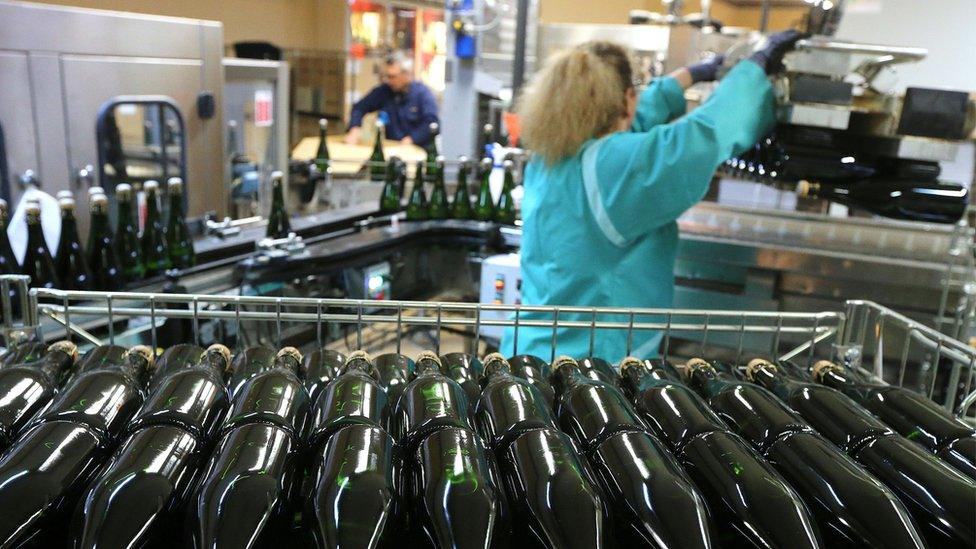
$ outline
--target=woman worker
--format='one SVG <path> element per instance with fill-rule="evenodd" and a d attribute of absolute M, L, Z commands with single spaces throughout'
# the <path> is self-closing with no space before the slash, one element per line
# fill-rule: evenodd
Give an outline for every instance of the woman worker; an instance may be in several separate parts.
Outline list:
<path fill-rule="evenodd" d="M 774 127 L 773 91 L 767 75 L 781 69 L 783 56 L 801 36 L 793 30 L 770 36 L 762 48 L 730 70 L 705 103 L 687 115 L 683 91 L 695 82 L 715 80 L 721 57 L 685 68 L 656 80 L 637 97 L 627 50 L 610 42 L 591 42 L 554 56 L 534 78 L 518 103 L 524 141 L 533 154 L 524 174 L 523 233 L 521 244 L 522 304 L 551 305 L 591 307 L 662 308 L 672 307 L 678 229 L 675 219 L 704 197 L 716 168 L 727 159 L 748 149 Z M 511 327 L 504 333 L 501 351 L 506 354 L 533 354 L 549 360 L 553 336 L 552 329 L 522 326 L 516 335 Z M 593 355 L 615 363 L 624 357 L 628 348 L 628 329 L 597 329 L 592 339 Z M 559 327 L 555 355 L 590 356 L 591 329 Z M 634 329 L 629 342 L 632 356 L 648 357 L 657 355 L 662 333 Z M 552 320 L 551 313 L 520 313 L 519 320 Z M 560 313 L 559 320 L 591 321 L 591 314 Z M 628 315 L 603 315 L 598 320 L 628 323 Z M 637 318 L 637 323 L 663 319 Z"/>

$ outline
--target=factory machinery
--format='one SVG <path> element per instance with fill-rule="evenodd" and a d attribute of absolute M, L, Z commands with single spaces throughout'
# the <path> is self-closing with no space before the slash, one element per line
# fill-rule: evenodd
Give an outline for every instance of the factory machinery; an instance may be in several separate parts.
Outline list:
<path fill-rule="evenodd" d="M 261 547 L 282 543 L 308 547 L 473 544 L 494 547 L 599 547 L 623 542 L 655 547 L 774 546 L 942 547 L 972 545 L 975 534 L 976 479 L 973 376 L 976 350 L 873 302 L 848 301 L 843 312 L 800 313 L 539 307 L 442 302 L 28 290 L 24 276 L 0 276 L 0 307 L 7 318 L 18 308 L 24 319 L 3 325 L 8 341 L 20 341 L 0 357 L 0 538 L 5 545 L 156 545 Z M 606 330 L 654 330 L 664 332 L 663 356 L 652 361 L 629 357 L 614 365 L 596 357 L 561 357 L 556 339 L 545 357 L 518 355 L 518 332 L 587 329 L 595 343 Z M 516 356 L 485 355 L 478 330 L 485 325 L 514 331 Z M 113 328 L 102 338 L 83 328 L 91 317 L 103 317 Z M 702 344 L 690 350 L 675 344 L 693 332 Z M 736 339 L 733 349 L 711 343 L 722 334 Z M 948 375 L 933 376 L 923 363 L 941 364 Z M 880 382 L 890 368 L 894 384 Z M 583 312 L 588 320 L 567 320 Z"/>
<path fill-rule="evenodd" d="M 800 43 L 776 85 L 780 123 L 773 137 L 723 167 L 712 198 L 745 179 L 825 198 L 898 219 L 824 216 L 803 196 L 794 212 L 702 203 L 682 215 L 675 309 L 544 307 L 519 304 L 519 224 L 473 219 L 426 219 L 383 206 L 387 162 L 375 160 L 353 179 L 339 178 L 325 156 L 284 169 L 280 141 L 254 159 L 229 146 L 221 194 L 197 182 L 222 180 L 207 143 L 219 140 L 221 88 L 217 79 L 219 27 L 168 20 L 157 23 L 196 38 L 163 46 L 162 72 L 185 79 L 168 97 L 116 96 L 152 90 L 99 90 L 61 97 L 64 118 L 36 129 L 43 139 L 54 126 L 71 128 L 58 147 L 17 149 L 38 135 L 18 136 L 8 148 L 11 175 L 37 166 L 41 182 L 67 181 L 80 155 L 99 159 L 74 188 L 80 203 L 91 186 L 92 216 L 77 212 L 80 235 L 126 225 L 119 213 L 134 211 L 132 184 L 145 194 L 165 182 L 167 199 L 150 219 L 165 235 L 164 219 L 193 234 L 190 256 L 161 246 L 150 274 L 94 284 L 105 291 L 64 290 L 16 275 L 0 275 L 0 327 L 7 349 L 0 359 L 0 546 L 41 546 L 367 546 L 602 547 L 828 546 L 917 547 L 972 546 L 976 537 L 975 348 L 959 341 L 971 337 L 974 306 L 973 233 L 959 186 L 938 184 L 942 168 L 973 130 L 973 101 L 951 92 L 918 89 L 899 96 L 884 93 L 885 66 L 922 58 L 921 50 L 851 44 L 820 35 Z M 55 94 L 92 69 L 117 75 L 114 45 L 66 40 L 47 49 L 66 53 L 59 62 L 41 51 L 0 57 L 0 69 L 62 79 L 39 93 Z M 662 332 L 661 358 L 563 357 L 556 336 L 558 329 L 588 330 L 594 344 L 608 330 Z M 876 210 L 898 198 L 827 194 L 828 190 L 880 184 L 945 191 L 950 208 Z M 357 190 L 347 206 L 290 216 L 308 196 L 345 185 Z M 694 45 L 725 43 L 706 25 L 695 31 L 668 20 L 668 35 Z M 519 355 L 518 339 L 530 329 L 554 334 L 546 357 Z M 203 219 L 209 209 L 221 217 L 235 209 L 213 199 L 233 195 L 237 211 L 261 213 L 250 219 Z M 48 27 L 66 26 L 72 16 L 105 23 L 93 12 L 44 8 L 60 15 Z M 230 72 L 288 76 L 277 66 L 244 64 Z M 0 2 L 0 13 L 21 17 L 42 8 Z M 492 354 L 506 329 L 515 343 L 514 357 Z M 123 27 L 149 33 L 150 20 L 118 17 Z M 227 113 L 233 143 L 249 120 Z M 27 51 L 28 37 L 15 34 L 0 47 Z M 15 114 L 0 110 L 8 144 Z M 12 205 L 31 185 L 5 191 Z M 29 229 L 44 208 L 27 205 Z M 403 208 L 410 194 L 401 186 L 395 196 Z M 749 49 L 728 49 L 730 63 Z M 149 124 L 132 127 L 133 112 Z"/>

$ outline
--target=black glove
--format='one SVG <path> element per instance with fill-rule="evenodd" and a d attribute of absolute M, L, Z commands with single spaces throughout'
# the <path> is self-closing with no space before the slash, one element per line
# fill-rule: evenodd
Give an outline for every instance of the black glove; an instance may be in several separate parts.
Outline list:
<path fill-rule="evenodd" d="M 723 65 L 725 55 L 717 54 L 708 59 L 686 67 L 691 76 L 693 83 L 708 81 L 715 81 L 718 69 Z"/>
<path fill-rule="evenodd" d="M 774 74 L 784 69 L 782 61 L 784 55 L 795 47 L 796 42 L 806 37 L 806 35 L 795 30 L 787 30 L 768 36 L 764 47 L 751 55 L 750 59 L 756 63 L 765 70 L 766 74 Z"/>

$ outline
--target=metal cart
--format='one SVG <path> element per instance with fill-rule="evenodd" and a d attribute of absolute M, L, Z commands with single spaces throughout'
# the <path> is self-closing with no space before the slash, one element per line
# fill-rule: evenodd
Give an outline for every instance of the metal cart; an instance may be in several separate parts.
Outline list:
<path fill-rule="evenodd" d="M 27 276 L 0 275 L 0 302 L 3 319 L 11 319 L 16 311 L 22 311 L 21 320 L 3 322 L 2 329 L 7 342 L 32 337 L 48 340 L 67 338 L 92 345 L 149 343 L 156 347 L 163 321 L 181 321 L 188 326 L 188 342 L 226 341 L 237 347 L 260 344 L 344 345 L 349 350 L 372 346 L 371 338 L 379 329 L 391 333 L 398 352 L 409 330 L 424 330 L 430 338 L 429 344 L 437 353 L 480 350 L 481 326 L 512 327 L 518 352 L 518 333 L 529 328 L 551 330 L 553 337 L 549 361 L 558 354 L 556 328 L 589 330 L 591 347 L 603 330 L 653 330 L 662 332 L 664 358 L 680 359 L 696 355 L 709 357 L 720 349 L 739 364 L 749 357 L 762 356 L 807 363 L 827 357 L 888 383 L 914 388 L 972 424 L 975 399 L 976 349 L 874 302 L 847 300 L 844 310 L 809 313 L 703 310 L 555 307 L 439 302 L 395 301 L 109 292 L 85 292 L 27 288 Z M 355 334 L 355 341 L 330 338 L 336 326 Z M 107 334 L 97 337 L 88 327 L 94 326 Z M 462 335 L 449 343 L 444 334 Z M 627 354 L 631 352 L 629 336 Z"/>

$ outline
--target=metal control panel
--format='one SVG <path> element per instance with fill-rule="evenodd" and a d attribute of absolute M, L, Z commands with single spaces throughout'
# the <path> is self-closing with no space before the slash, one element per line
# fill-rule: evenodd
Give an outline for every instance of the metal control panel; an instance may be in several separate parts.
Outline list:
<path fill-rule="evenodd" d="M 515 253 L 497 255 L 486 258 L 482 263 L 481 272 L 479 300 L 482 304 L 509 305 L 521 303 L 521 292 L 520 255 Z M 480 332 L 483 336 L 500 339 L 504 328 L 497 326 L 480 326 Z M 482 314 L 483 319 L 502 319 L 506 317 L 505 313 L 487 311 Z"/>

